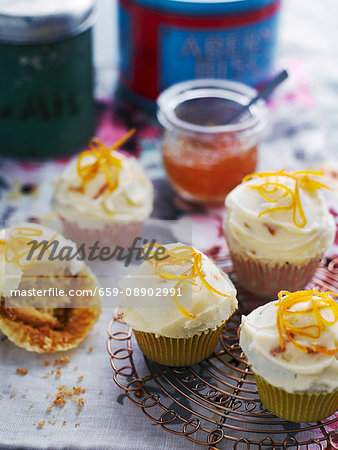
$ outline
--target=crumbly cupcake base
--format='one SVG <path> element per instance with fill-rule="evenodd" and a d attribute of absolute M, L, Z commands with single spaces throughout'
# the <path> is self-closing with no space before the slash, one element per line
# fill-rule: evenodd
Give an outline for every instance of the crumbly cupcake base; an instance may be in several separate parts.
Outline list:
<path fill-rule="evenodd" d="M 97 321 L 101 313 L 101 297 L 97 294 L 92 297 L 74 297 L 72 307 L 60 308 L 7 308 L 4 299 L 0 302 L 0 330 L 16 345 L 30 351 L 40 353 L 64 351 L 76 347 L 87 335 L 91 330 Z M 96 280 L 89 269 L 85 268 L 76 277 L 72 277 L 74 280 L 74 289 L 89 289 L 94 291 L 97 285 Z M 45 299 L 47 306 L 49 299 Z"/>
<path fill-rule="evenodd" d="M 224 323 L 215 329 L 210 329 L 195 335 L 190 338 L 173 338 L 161 336 L 156 337 L 155 334 L 134 330 L 134 334 L 141 350 L 145 356 L 158 363 L 169 366 L 186 366 L 200 362 L 210 356 L 213 352 L 218 342 Z"/>
<path fill-rule="evenodd" d="M 305 422 L 315 422 L 326 418 L 332 415 L 338 408 L 338 389 L 330 393 L 326 392 L 318 392 L 289 393 L 268 383 L 264 378 L 254 373 L 259 396 L 265 408 L 270 411 L 278 417 L 294 422 L 300 423 Z"/>

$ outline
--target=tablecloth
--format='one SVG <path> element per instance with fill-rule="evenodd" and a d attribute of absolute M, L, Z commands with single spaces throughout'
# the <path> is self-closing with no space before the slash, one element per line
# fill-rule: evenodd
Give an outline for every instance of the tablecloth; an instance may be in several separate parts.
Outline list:
<path fill-rule="evenodd" d="M 0 342 L 0 448 L 101 449 L 193 449 L 201 447 L 181 438 L 167 433 L 159 426 L 148 421 L 139 408 L 134 407 L 114 383 L 106 346 L 108 324 L 112 316 L 113 307 L 106 307 L 92 333 L 77 349 L 66 353 L 46 356 L 28 353 L 16 347 L 2 336 Z M 288 67 L 290 78 L 269 103 L 271 118 L 260 149 L 259 169 L 295 169 L 317 167 L 325 162 L 330 166 L 338 165 L 337 145 L 338 62 L 336 58 L 338 37 L 336 24 L 337 6 L 334 0 L 320 2 L 300 0 L 296 2 L 285 1 L 281 33 L 281 47 L 278 60 L 279 67 Z M 165 220 L 194 220 L 201 231 L 198 246 L 205 250 L 216 247 L 222 250 L 224 242 L 218 231 L 223 211 L 219 209 L 207 210 L 197 208 L 183 202 L 175 195 L 165 179 L 160 156 L 160 132 L 153 119 L 145 127 L 143 114 L 135 113 L 132 120 L 140 123 L 138 140 L 127 149 L 137 155 L 153 180 L 155 191 L 155 203 L 153 217 Z M 53 192 L 51 181 L 62 170 L 68 159 L 40 164 L 1 160 L 0 192 L 1 196 L 0 213 L 2 224 L 8 219 L 43 216 L 50 211 L 50 199 Z M 120 118 L 111 121 L 113 104 L 107 95 L 110 84 L 105 84 L 106 72 L 102 66 L 98 90 L 99 137 L 109 145 L 128 128 L 128 123 Z M 85 389 L 80 396 L 85 400 L 82 408 L 68 397 L 64 408 L 49 408 L 60 385 Z M 327 197 L 331 210 L 338 218 L 337 196 L 333 193 Z M 28 368 L 27 375 L 16 374 L 18 368 Z M 29 184 L 34 187 L 24 194 L 21 186 Z M 337 254 L 338 240 L 330 250 L 331 254 Z M 55 362 L 63 356 L 69 358 L 69 363 Z M 208 241 L 202 238 L 204 229 L 208 229 Z M 136 363 L 142 365 L 142 356 L 138 352 Z M 220 448 L 232 448 L 232 444 L 224 442 Z"/>

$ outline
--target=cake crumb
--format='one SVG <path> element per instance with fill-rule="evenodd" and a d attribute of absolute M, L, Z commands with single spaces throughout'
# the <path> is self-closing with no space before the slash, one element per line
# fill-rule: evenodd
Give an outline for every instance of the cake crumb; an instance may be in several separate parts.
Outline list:
<path fill-rule="evenodd" d="M 54 367 L 61 365 L 66 365 L 70 362 L 69 358 L 65 356 L 66 357 L 61 357 L 60 359 L 56 359 L 54 362 Z M 59 367 L 58 368 L 59 370 Z"/>
<path fill-rule="evenodd" d="M 67 423 L 66 420 L 63 420 L 62 425 L 65 425 Z"/>
<path fill-rule="evenodd" d="M 54 403 L 52 404 L 59 407 L 63 407 L 66 403 L 66 397 L 71 397 L 73 393 L 67 386 L 62 385 L 57 387 L 58 393 L 56 394 L 54 399 L 52 403 Z"/>
<path fill-rule="evenodd" d="M 23 398 L 25 399 L 26 398 L 26 394 L 23 394 L 22 397 Z"/>
<path fill-rule="evenodd" d="M 49 419 L 48 421 L 49 423 L 54 425 L 56 422 L 55 420 Z"/>
<path fill-rule="evenodd" d="M 58 378 L 60 378 L 62 374 L 63 373 L 59 370 L 57 370 L 55 377 Z"/>
<path fill-rule="evenodd" d="M 14 398 L 16 395 L 17 394 L 13 393 L 10 395 L 10 398 Z"/>
<path fill-rule="evenodd" d="M 88 352 L 89 353 L 93 352 L 93 347 L 89 347 Z"/>
<path fill-rule="evenodd" d="M 47 407 L 47 411 L 50 412 L 52 409 L 52 405 L 50 405 Z"/>
<path fill-rule="evenodd" d="M 45 425 L 45 421 L 43 420 L 38 423 L 38 428 L 40 429 Z"/>
<path fill-rule="evenodd" d="M 46 367 L 50 365 L 50 364 L 46 359 L 43 363 L 44 366 Z"/>
<path fill-rule="evenodd" d="M 28 369 L 26 368 L 17 368 L 16 371 L 16 373 L 22 375 L 26 375 L 28 373 Z"/>
<path fill-rule="evenodd" d="M 53 405 L 60 407 L 62 407 L 66 404 L 66 400 L 64 394 L 60 393 L 58 394 L 56 394 L 55 399 L 53 401 Z"/>
<path fill-rule="evenodd" d="M 80 424 L 81 423 L 75 423 L 75 428 L 77 428 Z"/>
<path fill-rule="evenodd" d="M 83 378 L 83 376 L 79 376 L 77 379 L 79 383 L 80 382 L 83 381 L 84 376 Z"/>
<path fill-rule="evenodd" d="M 33 408 L 34 406 L 34 404 L 31 404 L 29 407 L 29 409 Z"/>
<path fill-rule="evenodd" d="M 81 387 L 81 386 L 77 387 L 73 387 L 73 392 L 75 395 L 79 395 L 86 392 L 86 389 L 82 388 Z"/>
<path fill-rule="evenodd" d="M 104 394 L 103 393 L 103 389 L 100 389 L 98 393 L 100 395 Z"/>
<path fill-rule="evenodd" d="M 81 409 L 77 409 L 76 412 L 78 415 L 81 411 Z"/>
<path fill-rule="evenodd" d="M 57 406 L 61 408 L 67 403 L 67 399 L 69 399 L 78 406 L 76 411 L 78 414 L 85 403 L 84 399 L 78 396 L 86 392 L 87 391 L 80 386 L 71 389 L 64 385 L 62 385 L 57 387 L 57 392 L 52 402 L 48 409 L 50 411 L 53 405 Z"/>
<path fill-rule="evenodd" d="M 75 372 L 78 368 L 78 366 L 76 364 L 74 367 Z"/>

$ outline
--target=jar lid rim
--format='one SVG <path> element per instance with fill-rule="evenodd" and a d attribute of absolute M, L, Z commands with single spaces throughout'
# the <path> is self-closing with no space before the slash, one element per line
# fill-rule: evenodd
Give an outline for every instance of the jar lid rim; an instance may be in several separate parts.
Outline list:
<path fill-rule="evenodd" d="M 255 89 L 242 83 L 226 80 L 208 78 L 210 79 L 196 79 L 178 83 L 168 88 L 160 94 L 157 100 L 157 116 L 161 124 L 166 128 L 175 127 L 190 132 L 204 133 L 211 134 L 243 131 L 249 129 L 259 126 L 260 124 L 264 125 L 267 120 L 267 109 L 266 104 L 262 99 L 250 107 L 250 118 L 233 124 L 211 126 L 195 124 L 184 120 L 178 117 L 176 113 L 177 107 L 185 101 L 197 98 L 212 97 L 217 97 L 229 100 L 233 100 L 235 93 L 237 103 L 244 105 L 248 103 L 257 93 Z"/>
<path fill-rule="evenodd" d="M 60 1 L 50 0 L 12 0 L 0 0 L 0 43 L 23 44 L 36 44 L 56 41 L 80 34 L 92 26 L 96 18 L 96 0 L 64 0 Z"/>

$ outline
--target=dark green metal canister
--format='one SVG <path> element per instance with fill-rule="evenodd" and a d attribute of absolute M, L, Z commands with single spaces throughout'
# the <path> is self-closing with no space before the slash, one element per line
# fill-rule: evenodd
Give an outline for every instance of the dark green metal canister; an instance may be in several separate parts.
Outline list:
<path fill-rule="evenodd" d="M 95 9 L 93 0 L 70 0 L 63 2 L 56 0 L 26 0 L 14 1 L 0 0 L 0 153 L 12 157 L 26 159 L 46 159 L 70 154 L 79 150 L 93 134 L 95 126 L 93 92 L 92 27 L 94 21 Z"/>

